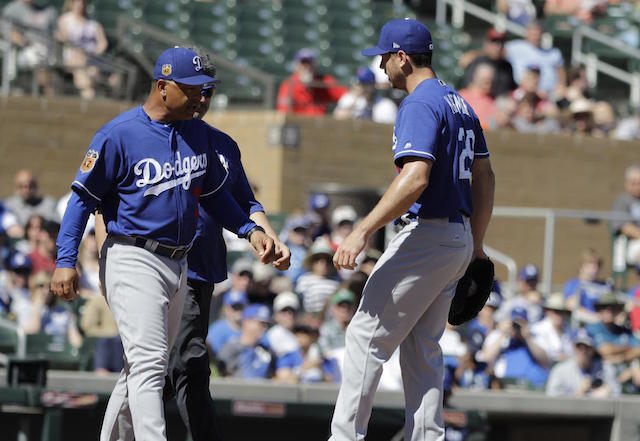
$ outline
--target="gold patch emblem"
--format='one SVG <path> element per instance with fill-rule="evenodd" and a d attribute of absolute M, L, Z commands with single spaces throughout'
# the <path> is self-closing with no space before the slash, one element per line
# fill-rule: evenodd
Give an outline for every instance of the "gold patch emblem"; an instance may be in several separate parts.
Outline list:
<path fill-rule="evenodd" d="M 80 169 L 83 173 L 87 173 L 91 171 L 94 167 L 97 160 L 99 156 L 98 151 L 90 149 L 87 152 L 81 164 Z"/>
<path fill-rule="evenodd" d="M 170 64 L 164 64 L 162 67 L 162 74 L 165 76 L 167 76 L 171 75 L 172 71 L 172 65 Z"/>

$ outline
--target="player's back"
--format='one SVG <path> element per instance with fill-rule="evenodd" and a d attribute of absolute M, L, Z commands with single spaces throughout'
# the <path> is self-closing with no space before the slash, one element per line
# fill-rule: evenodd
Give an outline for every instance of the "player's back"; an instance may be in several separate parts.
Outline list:
<path fill-rule="evenodd" d="M 474 157 L 489 156 L 478 118 L 472 108 L 453 88 L 437 78 L 423 80 L 402 103 L 399 110 L 394 136 L 394 159 L 400 167 L 400 158 L 411 156 L 424 157 L 433 161 L 428 186 L 411 210 L 422 218 L 451 217 L 461 213 L 470 216 L 472 209 L 470 184 L 471 176 L 471 169 Z"/>

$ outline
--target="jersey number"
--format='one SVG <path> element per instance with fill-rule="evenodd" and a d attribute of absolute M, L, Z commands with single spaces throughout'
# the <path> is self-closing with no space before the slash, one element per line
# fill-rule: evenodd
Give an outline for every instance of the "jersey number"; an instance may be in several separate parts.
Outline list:
<path fill-rule="evenodd" d="M 471 170 L 471 166 L 474 155 L 475 134 L 473 130 L 469 129 L 466 130 L 461 127 L 458 134 L 458 140 L 462 145 L 462 150 L 459 157 L 458 164 L 459 174 L 459 179 L 466 179 L 470 180 L 472 176 Z"/>

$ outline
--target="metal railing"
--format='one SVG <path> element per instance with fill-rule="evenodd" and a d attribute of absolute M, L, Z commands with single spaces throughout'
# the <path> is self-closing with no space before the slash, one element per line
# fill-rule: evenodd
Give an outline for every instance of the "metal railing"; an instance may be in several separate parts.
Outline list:
<path fill-rule="evenodd" d="M 629 72 L 599 59 L 595 53 L 583 53 L 583 41 L 589 39 L 608 47 L 615 51 L 621 52 L 640 63 L 640 50 L 628 45 L 622 41 L 606 35 L 586 25 L 580 25 L 573 30 L 571 54 L 571 63 L 585 65 L 589 85 L 594 88 L 597 84 L 597 74 L 601 73 L 630 86 L 630 104 L 634 107 L 640 105 L 640 72 Z M 437 0 L 436 9 L 436 21 L 438 25 L 447 25 L 447 5 L 452 9 L 451 20 L 452 26 L 459 29 L 464 26 L 464 15 L 468 14 L 493 25 L 497 29 L 510 32 L 515 35 L 524 36 L 525 28 L 508 20 L 503 14 L 491 12 L 466 0 Z M 553 46 L 553 37 L 548 33 L 543 33 L 542 47 L 549 48 Z"/>
<path fill-rule="evenodd" d="M 263 102 L 264 107 L 270 109 L 275 108 L 275 95 L 276 79 L 271 75 L 263 71 L 247 66 L 240 66 L 230 60 L 216 55 L 192 41 L 186 40 L 152 26 L 126 16 L 119 16 L 117 22 L 117 35 L 118 49 L 128 54 L 136 60 L 149 76 L 153 76 L 154 60 L 148 59 L 144 53 L 133 50 L 135 46 L 130 30 L 134 29 L 137 36 L 143 36 L 164 47 L 182 46 L 187 47 L 197 47 L 210 57 L 218 72 L 223 71 L 228 71 L 236 75 L 243 75 L 260 84 L 264 87 Z"/>
<path fill-rule="evenodd" d="M 630 221 L 634 219 L 627 213 L 623 212 L 584 210 L 554 209 L 548 208 L 511 207 L 505 206 L 496 206 L 493 211 L 493 216 L 497 218 L 511 218 L 542 219 L 545 223 L 544 233 L 543 256 L 542 281 L 540 287 L 543 293 L 550 293 L 552 286 L 552 278 L 554 258 L 555 236 L 555 224 L 557 219 L 579 219 L 587 221 Z M 508 282 L 511 283 L 511 277 Z"/>

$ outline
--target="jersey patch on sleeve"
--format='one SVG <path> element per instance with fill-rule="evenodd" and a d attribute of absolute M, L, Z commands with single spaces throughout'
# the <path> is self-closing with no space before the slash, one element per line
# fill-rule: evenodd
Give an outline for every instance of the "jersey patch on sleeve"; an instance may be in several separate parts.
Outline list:
<path fill-rule="evenodd" d="M 91 149 L 89 149 L 86 154 L 79 169 L 84 173 L 89 173 L 94 167 L 99 155 L 98 151 Z"/>

